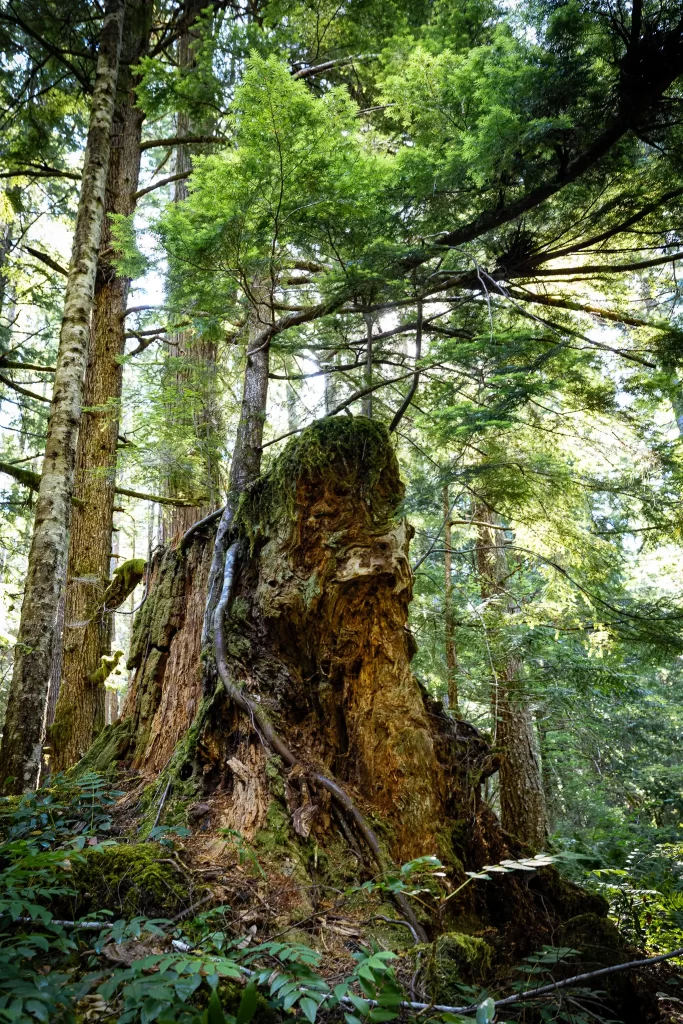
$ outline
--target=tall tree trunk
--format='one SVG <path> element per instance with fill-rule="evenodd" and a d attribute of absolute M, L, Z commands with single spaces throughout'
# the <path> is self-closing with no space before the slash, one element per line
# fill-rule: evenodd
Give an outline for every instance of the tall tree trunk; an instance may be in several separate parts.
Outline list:
<path fill-rule="evenodd" d="M 168 411 L 170 431 L 176 423 L 195 434 L 195 446 L 201 458 L 202 466 L 201 479 L 193 482 L 207 498 L 205 506 L 174 507 L 164 531 L 171 538 L 183 534 L 192 524 L 201 519 L 219 504 L 220 486 L 220 466 L 215 443 L 221 429 L 221 416 L 216 393 L 217 365 L 217 343 L 190 330 L 181 330 L 172 335 L 168 353 L 175 364 L 175 383 L 178 393 L 178 401 Z M 179 69 L 191 69 L 196 63 L 195 51 L 198 38 L 195 22 L 207 5 L 206 0 L 189 0 L 185 7 L 188 29 L 178 38 L 177 57 Z M 191 117 L 182 110 L 176 117 L 176 131 L 178 137 L 201 133 L 209 134 L 213 126 L 193 124 Z M 192 157 L 188 146 L 178 145 L 175 152 L 175 174 L 186 173 L 192 170 Z M 182 473 L 176 478 L 172 473 L 167 483 L 168 496 L 176 497 L 187 488 L 187 475 Z M 182 202 L 188 197 L 188 186 L 186 178 L 174 182 L 174 202 Z M 189 419 L 183 424 L 182 419 L 188 416 L 188 411 L 180 411 L 183 407 L 183 392 L 191 392 Z"/>
<path fill-rule="evenodd" d="M 103 223 L 112 119 L 114 109 L 124 9 L 123 0 L 108 0 L 100 43 L 75 235 L 67 284 L 54 383 L 54 389 L 33 532 L 12 680 L 0 755 L 0 778 L 12 777 L 11 790 L 17 793 L 36 785 L 40 770 L 43 720 L 52 660 L 52 646 L 67 552 L 76 455 L 98 253 Z"/>
<path fill-rule="evenodd" d="M 444 623 L 447 678 L 448 706 L 457 715 L 459 711 L 458 700 L 457 659 L 454 634 L 453 594 L 452 571 L 452 529 L 450 509 L 449 486 L 445 485 L 443 489 L 444 535 L 444 567 L 445 575 L 444 598 Z"/>
<path fill-rule="evenodd" d="M 482 598 L 489 603 L 488 618 L 491 625 L 488 644 L 491 653 L 494 676 L 492 699 L 496 745 L 502 753 L 500 772 L 500 794 L 501 820 L 504 829 L 536 851 L 544 847 L 547 836 L 547 827 L 543 783 L 537 737 L 533 716 L 523 685 L 521 661 L 505 641 L 505 632 L 499 620 L 502 616 L 517 609 L 508 589 L 510 570 L 503 544 L 504 532 L 491 508 L 484 503 L 475 504 L 474 520 L 479 524 L 476 552 Z"/>
<path fill-rule="evenodd" d="M 226 505 L 220 519 L 213 549 L 189 542 L 189 533 L 177 547 L 169 546 L 155 563 L 153 589 L 135 622 L 128 666 L 136 670 L 122 712 L 132 737 L 136 764 L 158 772 L 166 765 L 177 743 L 191 725 L 209 681 L 207 663 L 201 664 L 201 650 L 207 651 L 213 631 L 213 616 L 222 585 L 225 557 L 234 531 L 234 520 L 242 492 L 259 478 L 269 379 L 269 345 L 260 339 L 263 329 L 271 320 L 271 308 L 265 302 L 260 306 L 252 306 L 249 313 L 241 411 L 231 464 Z M 261 282 L 255 282 L 249 292 L 258 300 L 266 291 Z M 163 602 L 165 615 L 158 622 L 155 609 Z M 202 537 L 202 530 L 189 529 L 195 539 Z"/>
<path fill-rule="evenodd" d="M 7 278 L 6 275 L 5 266 L 11 247 L 11 232 L 10 225 L 0 221 L 0 315 L 4 304 Z M 4 340 L 0 335 L 0 343 Z"/>
<path fill-rule="evenodd" d="M 230 468 L 227 502 L 219 524 L 209 576 L 206 608 L 202 638 L 204 644 L 213 633 L 212 620 L 222 585 L 225 558 L 240 496 L 248 486 L 257 480 L 260 472 L 268 390 L 270 359 L 270 339 L 261 340 L 263 329 L 272 322 L 272 308 L 265 302 L 259 302 L 265 291 L 262 281 L 252 284 L 251 293 L 256 302 L 251 308 L 248 317 L 247 346 L 240 416 Z"/>
<path fill-rule="evenodd" d="M 363 381 L 364 387 L 370 387 L 372 383 L 373 355 L 373 322 L 371 314 L 368 313 L 364 315 L 366 330 L 366 355 Z M 372 419 L 373 411 L 373 393 L 368 393 L 362 399 L 361 404 L 362 414 Z"/>
<path fill-rule="evenodd" d="M 102 657 L 110 651 L 111 616 L 102 606 L 102 596 L 109 582 L 118 434 L 123 374 L 121 359 L 125 349 L 125 317 L 130 279 L 118 276 L 112 261 L 111 221 L 105 216 L 96 278 L 90 349 L 84 387 L 84 410 L 78 446 L 76 469 L 76 494 L 84 503 L 74 510 L 69 547 L 61 683 L 54 724 L 50 726 L 51 769 L 64 771 L 79 759 L 104 723 L 105 689 L 97 674 Z M 106 214 L 130 215 L 134 212 L 141 157 L 140 144 L 144 115 L 136 106 L 134 69 L 147 50 L 152 26 L 153 0 L 128 0 L 125 11 L 124 32 L 112 129 L 106 196 Z"/>

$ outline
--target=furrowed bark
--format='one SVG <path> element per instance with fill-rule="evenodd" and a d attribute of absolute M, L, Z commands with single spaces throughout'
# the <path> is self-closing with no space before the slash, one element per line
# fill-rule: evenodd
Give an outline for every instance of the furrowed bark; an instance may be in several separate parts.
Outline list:
<path fill-rule="evenodd" d="M 188 412 L 183 413 L 183 392 L 189 389 L 193 395 L 200 395 L 199 407 L 189 410 L 190 419 L 184 426 L 196 435 L 195 444 L 203 464 L 202 478 L 198 482 L 202 493 L 209 495 L 206 505 L 173 509 L 166 531 L 169 538 L 176 538 L 187 531 L 191 525 L 205 517 L 220 501 L 220 467 L 216 452 L 215 439 L 221 432 L 221 416 L 216 394 L 216 377 L 217 345 L 215 340 L 205 338 L 190 329 L 174 333 L 170 340 L 169 354 L 179 368 L 175 371 L 178 400 L 168 411 L 170 430 Z M 190 0 L 185 9 L 188 29 L 178 38 L 177 59 L 180 68 L 189 69 L 195 65 L 195 49 L 198 38 L 197 30 L 193 27 L 206 4 L 205 0 Z M 177 144 L 175 155 L 175 174 L 190 175 L 192 168 L 192 155 L 187 145 Z M 187 113 L 180 111 L 176 121 L 178 139 L 197 137 L 197 127 Z M 179 177 L 174 186 L 174 202 L 183 202 L 188 195 L 187 177 Z M 177 496 L 184 491 L 184 480 L 171 476 L 167 483 L 168 495 Z M 193 407 L 198 399 L 192 398 Z M 205 132 L 202 137 L 212 137 Z"/>
<path fill-rule="evenodd" d="M 499 649 L 500 629 L 494 622 L 489 633 L 494 678 L 492 699 L 496 746 L 501 750 L 500 787 L 501 822 L 506 831 L 536 851 L 543 850 L 547 839 L 547 825 L 543 783 L 535 724 L 521 677 L 523 663 L 511 650 Z M 482 598 L 487 601 L 493 614 L 514 611 L 517 607 L 507 591 L 510 569 L 503 545 L 504 533 L 492 509 L 484 503 L 477 503 L 474 518 L 479 525 L 476 552 Z"/>
<path fill-rule="evenodd" d="M 124 10 L 123 0 L 108 0 L 101 37 L 74 242 L 69 270 L 49 423 L 19 630 L 15 652 L 15 662 L 0 755 L 0 777 L 13 779 L 8 788 L 17 793 L 34 786 L 37 782 L 41 760 L 42 729 L 51 667 L 54 634 L 67 551 L 77 445 L 99 243 L 102 231 L 112 118 L 114 109 Z"/>
<path fill-rule="evenodd" d="M 101 609 L 102 595 L 109 582 L 110 572 L 119 416 L 123 377 L 121 358 L 125 350 L 125 317 L 130 280 L 119 276 L 110 259 L 113 241 L 108 214 L 132 215 L 140 167 L 140 145 L 144 115 L 136 106 L 134 69 L 148 48 L 152 24 L 153 0 L 128 0 L 111 135 L 111 145 L 106 194 L 106 211 L 97 270 L 89 356 L 84 387 L 84 411 L 78 443 L 75 494 L 84 503 L 73 512 L 68 560 L 61 682 L 54 723 L 50 728 L 51 770 L 66 770 L 86 751 L 105 722 L 105 686 L 96 673 L 102 658 L 110 649 L 111 617 Z"/>
<path fill-rule="evenodd" d="M 459 710 L 458 699 L 457 659 L 454 634 L 452 569 L 452 529 L 450 507 L 449 488 L 446 484 L 443 489 L 444 531 L 444 566 L 445 574 L 444 597 L 444 624 L 447 679 L 448 707 L 457 715 Z"/>

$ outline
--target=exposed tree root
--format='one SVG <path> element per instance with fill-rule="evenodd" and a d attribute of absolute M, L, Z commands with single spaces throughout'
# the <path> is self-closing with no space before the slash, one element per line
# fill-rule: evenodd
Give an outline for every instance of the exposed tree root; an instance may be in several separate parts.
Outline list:
<path fill-rule="evenodd" d="M 264 744 L 280 757 L 284 764 L 291 768 L 298 763 L 297 758 L 280 737 L 262 711 L 232 682 L 228 665 L 225 631 L 225 618 L 233 591 L 239 560 L 239 541 L 233 541 L 228 548 L 225 556 L 221 594 L 213 618 L 214 649 L 218 674 L 230 698 L 249 718 L 255 730 Z M 328 792 L 337 805 L 339 813 L 350 818 L 369 849 L 380 871 L 385 871 L 388 865 L 377 836 L 347 792 L 335 781 L 315 771 L 310 771 L 309 778 Z M 393 898 L 421 943 L 429 939 L 403 893 L 394 893 Z M 229 523 L 222 537 L 227 536 Z"/>

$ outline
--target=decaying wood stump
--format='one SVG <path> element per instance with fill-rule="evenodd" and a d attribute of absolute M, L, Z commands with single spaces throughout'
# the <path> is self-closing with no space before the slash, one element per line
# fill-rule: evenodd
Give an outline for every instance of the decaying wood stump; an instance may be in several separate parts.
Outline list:
<path fill-rule="evenodd" d="M 259 713 L 247 715 L 235 705 L 216 678 L 212 650 L 201 650 L 201 629 L 215 526 L 193 533 L 191 543 L 166 550 L 153 567 L 147 599 L 136 620 L 129 664 L 136 671 L 119 723 L 106 729 L 85 761 L 97 768 L 114 759 L 152 781 L 162 772 L 187 796 L 189 818 L 199 806 L 205 826 L 233 829 L 250 841 L 283 822 L 295 843 L 311 837 L 321 850 L 340 829 L 362 858 L 362 835 L 315 782 L 322 774 L 343 788 L 379 833 L 385 850 L 399 864 L 422 854 L 437 854 L 457 880 L 467 871 L 528 851 L 501 832 L 497 819 L 480 798 L 480 782 L 498 768 L 498 759 L 475 727 L 453 719 L 423 691 L 409 668 L 416 646 L 407 625 L 413 583 L 408 554 L 412 529 L 397 513 L 404 493 L 396 457 L 385 427 L 366 418 L 337 418 L 317 422 L 292 441 L 263 478 L 243 496 L 233 525 L 241 547 L 236 582 L 226 621 L 226 646 L 231 682 Z M 503 947 L 527 952 L 551 940 L 558 923 L 585 913 L 605 914 L 605 903 L 564 882 L 552 868 L 526 880 L 509 875 L 467 889 L 463 898 L 448 904 L 450 919 L 425 924 L 431 930 L 463 924 L 495 930 Z M 284 765 L 266 744 L 258 721 L 267 722 L 294 755 L 295 765 Z"/>

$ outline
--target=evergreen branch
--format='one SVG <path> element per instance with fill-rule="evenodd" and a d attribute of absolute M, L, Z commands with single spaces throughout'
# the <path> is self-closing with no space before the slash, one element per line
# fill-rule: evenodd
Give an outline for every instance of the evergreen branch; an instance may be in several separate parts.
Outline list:
<path fill-rule="evenodd" d="M 291 74 L 294 79 L 303 79 L 311 77 L 329 70 L 356 62 L 366 61 L 372 59 L 378 55 L 374 54 L 369 54 L 367 55 L 349 56 L 330 60 L 319 65 L 301 69 Z"/>
<path fill-rule="evenodd" d="M 35 372 L 55 373 L 55 367 L 51 366 L 46 366 L 5 359 L 3 356 L 0 356 L 0 368 L 29 370 Z"/>
<path fill-rule="evenodd" d="M 185 499 L 168 497 L 140 492 L 128 488 L 115 487 L 114 492 L 120 495 L 170 506 L 181 507 L 199 507 L 206 504 L 208 500 L 208 496 L 204 495 L 194 499 Z"/>
<path fill-rule="evenodd" d="M 0 20 L 18 27 L 42 47 L 45 52 L 49 54 L 66 67 L 74 76 L 86 93 L 90 94 L 93 90 L 92 84 L 85 76 L 72 62 L 67 59 L 63 50 L 48 41 L 35 30 L 17 13 L 14 7 L 10 7 L 11 16 L 5 12 L 0 12 Z"/>
<path fill-rule="evenodd" d="M 39 178 L 66 178 L 80 183 L 82 179 L 81 175 L 74 172 L 64 171 L 59 169 L 46 166 L 40 166 L 26 165 L 26 167 L 20 170 L 6 171 L 0 172 L 0 178 L 28 177 Z"/>
<path fill-rule="evenodd" d="M 208 499 L 204 496 L 194 499 L 185 499 L 156 495 L 119 487 L 114 487 L 114 493 L 124 496 L 176 507 L 197 507 L 205 504 Z M 0 461 L 0 472 L 11 477 L 24 486 L 35 492 L 39 490 L 41 474 L 33 471 L 19 468 L 11 463 Z M 83 508 L 85 504 L 82 500 L 74 498 L 72 503 Z"/>
<path fill-rule="evenodd" d="M 599 317 L 599 318 L 635 327 L 643 327 L 663 331 L 670 330 L 670 325 L 663 323 L 653 323 L 638 318 L 599 307 L 575 302 L 569 299 L 540 295 L 526 291 L 522 294 L 515 291 L 510 291 L 511 297 L 517 300 L 580 312 Z M 646 364 L 654 367 L 655 364 Z"/>
<path fill-rule="evenodd" d="M 544 260 L 554 259 L 569 255 L 598 244 L 624 232 L 629 228 L 660 208 L 666 203 L 683 195 L 683 188 L 677 188 L 662 195 L 657 199 L 647 204 L 631 216 L 617 225 L 574 245 L 567 246 L 544 255 Z"/>
<path fill-rule="evenodd" d="M 530 271 L 514 273 L 507 275 L 508 279 L 513 279 L 517 277 L 522 277 L 526 278 L 538 276 L 561 276 L 575 274 L 584 275 L 588 274 L 619 273 L 636 271 L 641 269 L 673 263 L 683 259 L 683 251 L 652 259 L 625 264 L 588 265 L 584 266 L 534 269 Z"/>
<path fill-rule="evenodd" d="M 358 390 L 334 408 L 321 419 L 329 419 L 342 412 L 349 406 L 355 402 L 383 387 L 392 385 L 402 381 L 408 378 L 414 377 L 416 371 L 412 370 L 404 374 L 398 376 L 389 380 L 383 380 Z M 307 427 L 302 427 L 290 431 L 262 444 L 262 450 L 282 440 L 302 432 Z M 440 364 L 430 364 L 430 366 L 421 368 L 424 370 L 429 369 L 434 365 Z"/>

